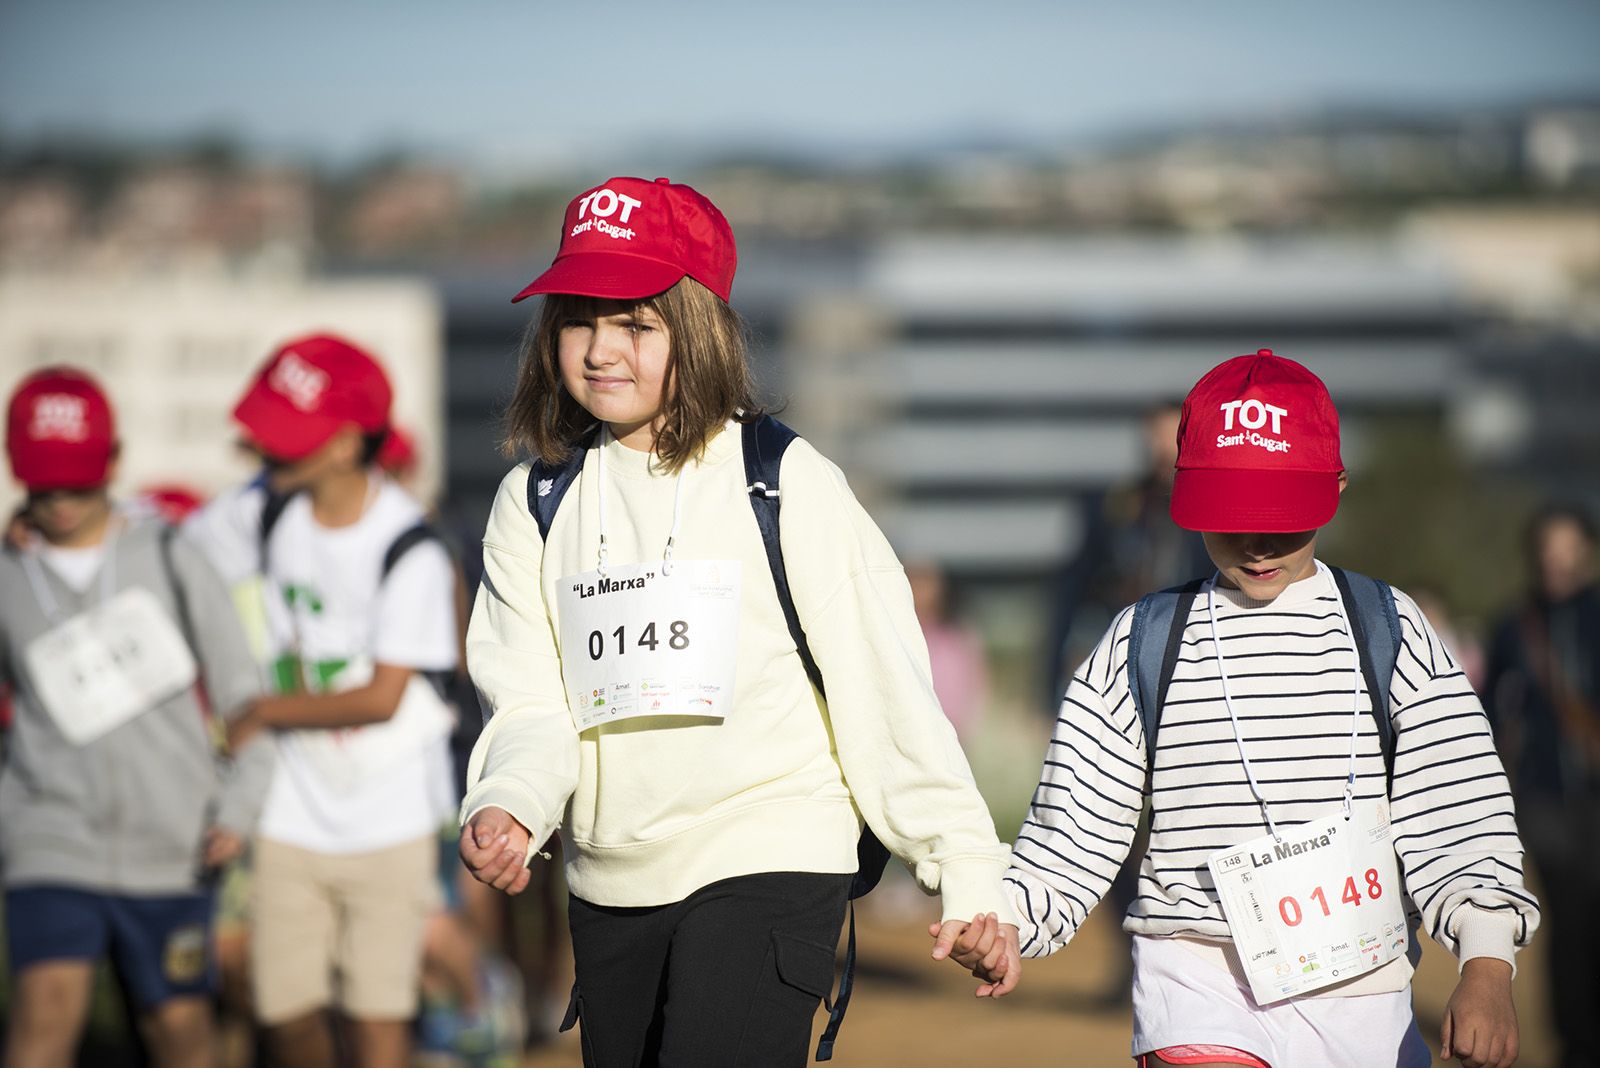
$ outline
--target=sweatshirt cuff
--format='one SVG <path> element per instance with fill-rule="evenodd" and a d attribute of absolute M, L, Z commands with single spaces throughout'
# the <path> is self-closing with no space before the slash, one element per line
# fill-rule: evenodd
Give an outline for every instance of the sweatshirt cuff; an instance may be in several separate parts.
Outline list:
<path fill-rule="evenodd" d="M 1512 966 L 1515 976 L 1515 935 L 1518 919 L 1515 913 L 1491 911 L 1465 905 L 1456 929 L 1459 967 L 1463 967 L 1468 960 L 1481 957 L 1489 957 L 1505 961 Z"/>
<path fill-rule="evenodd" d="M 967 857 L 950 860 L 939 865 L 938 889 L 941 896 L 941 923 L 953 920 L 970 921 L 976 914 L 995 912 L 1000 922 L 1021 926 L 1000 880 L 1008 866 L 1008 858 Z"/>
<path fill-rule="evenodd" d="M 523 791 L 514 785 L 502 784 L 485 786 L 481 785 L 470 791 L 462 803 L 459 822 L 464 827 L 479 813 L 490 807 L 502 808 L 529 832 L 529 840 L 523 863 L 524 868 L 529 866 L 536 855 L 549 859 L 549 854 L 542 852 L 540 848 L 553 830 L 554 826 L 547 826 L 537 803 Z"/>

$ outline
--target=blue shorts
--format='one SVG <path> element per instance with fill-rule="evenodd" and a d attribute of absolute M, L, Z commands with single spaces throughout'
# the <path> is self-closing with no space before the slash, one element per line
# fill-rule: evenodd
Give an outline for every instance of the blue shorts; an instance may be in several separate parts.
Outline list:
<path fill-rule="evenodd" d="M 135 1008 L 142 1011 L 179 997 L 209 996 L 215 983 L 211 943 L 212 899 L 209 893 L 143 897 L 113 895 L 59 886 L 29 886 L 7 890 L 4 896 L 9 968 L 13 976 L 36 964 L 54 960 L 100 960 L 109 957 Z"/>

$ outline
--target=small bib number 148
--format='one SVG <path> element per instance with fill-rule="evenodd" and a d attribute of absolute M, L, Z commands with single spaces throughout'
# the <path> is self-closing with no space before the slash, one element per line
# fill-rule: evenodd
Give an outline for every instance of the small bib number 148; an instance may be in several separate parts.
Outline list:
<path fill-rule="evenodd" d="M 1380 967 L 1406 951 L 1408 936 L 1386 800 L 1354 802 L 1348 820 L 1341 802 L 1307 823 L 1283 830 L 1281 839 L 1268 835 L 1213 855 L 1208 862 L 1228 926 L 1257 1003 L 1266 1005 L 1350 979 Z"/>
<path fill-rule="evenodd" d="M 595 570 L 562 578 L 558 591 L 563 676 L 571 712 L 579 731 L 609 722 L 648 716 L 692 716 L 724 719 L 732 698 L 737 657 L 740 562 L 735 560 L 679 561 L 667 574 L 659 563 L 608 567 L 604 575 Z"/>

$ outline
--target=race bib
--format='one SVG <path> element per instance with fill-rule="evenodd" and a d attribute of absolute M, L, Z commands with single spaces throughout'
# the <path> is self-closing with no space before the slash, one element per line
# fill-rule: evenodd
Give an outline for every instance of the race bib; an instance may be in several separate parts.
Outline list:
<path fill-rule="evenodd" d="M 579 731 L 609 722 L 648 716 L 686 716 L 726 718 L 736 675 L 741 566 L 738 560 L 678 561 L 666 575 L 659 562 L 607 568 L 605 576 L 593 571 L 562 578 L 557 592 L 563 676 L 572 715 Z"/>
<path fill-rule="evenodd" d="M 415 672 L 409 677 L 399 705 L 389 720 L 361 727 L 334 729 L 302 729 L 289 732 L 292 744 L 306 759 L 323 783 L 337 793 L 351 793 L 390 770 L 395 764 L 447 736 L 454 727 L 455 713 L 425 676 Z M 340 675 L 341 690 L 370 682 L 371 663 L 355 664 Z"/>
<path fill-rule="evenodd" d="M 76 616 L 33 641 L 23 655 L 40 703 L 67 739 L 75 745 L 86 744 L 191 687 L 198 672 L 192 651 L 156 595 L 148 590 L 137 588 L 122 591 L 101 604 Z"/>
<path fill-rule="evenodd" d="M 1257 1003 L 1265 1006 L 1373 971 L 1406 952 L 1408 937 L 1387 800 L 1353 801 L 1351 817 L 1346 820 L 1341 802 L 1309 822 L 1283 831 L 1281 841 L 1269 834 L 1213 855 L 1207 860 L 1235 946 Z"/>

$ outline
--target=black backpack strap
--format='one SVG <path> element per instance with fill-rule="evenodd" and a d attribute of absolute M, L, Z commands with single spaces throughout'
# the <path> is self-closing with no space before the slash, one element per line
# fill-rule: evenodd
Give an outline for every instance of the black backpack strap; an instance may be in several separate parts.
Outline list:
<path fill-rule="evenodd" d="M 823 677 L 812 655 L 792 597 L 782 553 L 779 521 L 781 501 L 779 478 L 783 453 L 799 435 L 777 420 L 766 414 L 742 426 L 742 440 L 747 488 L 784 618 L 805 670 L 815 689 L 826 699 Z M 857 847 L 858 868 L 850 889 L 849 935 L 837 997 L 829 1006 L 829 1018 L 817 1045 L 817 1061 L 829 1061 L 852 994 L 856 955 L 854 900 L 870 892 L 881 879 L 890 854 L 870 828 L 864 828 Z"/>
<path fill-rule="evenodd" d="M 380 576 L 380 582 L 386 580 L 394 568 L 411 549 L 425 542 L 436 542 L 449 554 L 453 556 L 450 546 L 442 533 L 434 526 L 424 519 L 403 531 L 395 538 L 386 551 L 382 561 Z"/>
<path fill-rule="evenodd" d="M 1181 648 L 1183 634 L 1194 602 L 1205 582 L 1203 578 L 1147 595 L 1135 604 L 1130 632 L 1127 665 L 1130 694 L 1142 724 L 1147 754 L 1146 792 L 1149 792 L 1154 769 L 1157 739 L 1162 711 Z M 1158 636 L 1153 642 L 1150 634 Z"/>
<path fill-rule="evenodd" d="M 1391 685 L 1401 639 L 1398 613 L 1392 588 L 1384 582 L 1336 567 L 1329 567 L 1348 617 L 1381 746 L 1388 782 L 1392 785 L 1396 739 L 1390 708 Z"/>
<path fill-rule="evenodd" d="M 581 470 L 587 451 L 598 435 L 598 426 L 585 434 L 572 448 L 565 460 L 552 464 L 538 458 L 531 462 L 526 492 L 528 507 L 538 526 L 542 541 L 547 540 L 557 512 L 567 491 Z"/>
<path fill-rule="evenodd" d="M 452 570 L 456 568 L 454 547 L 441 530 L 423 518 L 412 526 L 402 531 L 391 543 L 386 551 L 381 564 L 380 584 L 385 581 L 404 556 L 418 545 L 428 542 L 438 543 L 452 560 Z M 456 670 L 417 670 L 416 674 L 422 676 L 444 700 L 456 705 L 458 695 L 455 690 Z"/>
<path fill-rule="evenodd" d="M 275 493 L 263 480 L 261 484 L 265 497 L 258 527 L 259 574 L 267 575 L 268 559 L 268 548 L 272 532 L 295 494 Z"/>
<path fill-rule="evenodd" d="M 173 596 L 178 623 L 184 639 L 196 657 L 201 657 L 187 597 L 187 589 L 178 573 L 173 556 L 173 543 L 179 532 L 175 525 L 165 524 L 159 535 L 158 543 L 161 560 Z"/>

